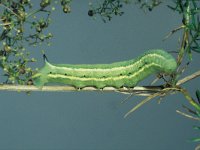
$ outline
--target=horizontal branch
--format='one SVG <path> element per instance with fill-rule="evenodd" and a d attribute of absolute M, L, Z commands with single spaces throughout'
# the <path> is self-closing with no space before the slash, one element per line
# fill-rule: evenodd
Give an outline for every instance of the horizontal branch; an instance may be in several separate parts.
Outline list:
<path fill-rule="evenodd" d="M 22 91 L 26 92 L 35 91 L 56 92 L 61 92 L 84 91 L 92 91 L 115 92 L 119 92 L 125 94 L 133 94 L 141 96 L 149 96 L 155 93 L 160 92 L 164 90 L 162 86 L 139 86 L 132 88 L 123 88 L 117 89 L 113 87 L 106 87 L 102 89 L 98 89 L 93 87 L 87 87 L 80 89 L 78 89 L 72 86 L 43 86 L 42 88 L 38 88 L 32 85 L 22 85 L 4 84 L 0 84 L 0 92 L 1 90 L 8 91 Z M 200 71 L 198 71 L 178 81 L 177 84 L 178 86 L 191 80 L 199 76 L 200 76 Z"/>
<path fill-rule="evenodd" d="M 23 91 L 27 92 L 34 91 L 38 91 L 55 92 L 61 92 L 84 91 L 93 91 L 114 92 L 118 92 L 126 94 L 133 93 L 137 95 L 143 96 L 147 96 L 152 94 L 153 93 L 158 92 L 162 90 L 161 86 L 147 86 L 143 87 L 125 88 L 118 89 L 111 87 L 106 87 L 102 89 L 97 89 L 93 87 L 87 87 L 80 89 L 78 89 L 72 86 L 43 86 L 42 88 L 38 88 L 32 85 L 17 85 L 7 84 L 3 84 L 1 85 L 0 86 L 0 90 L 9 91 L 16 91 L 20 92 Z"/>

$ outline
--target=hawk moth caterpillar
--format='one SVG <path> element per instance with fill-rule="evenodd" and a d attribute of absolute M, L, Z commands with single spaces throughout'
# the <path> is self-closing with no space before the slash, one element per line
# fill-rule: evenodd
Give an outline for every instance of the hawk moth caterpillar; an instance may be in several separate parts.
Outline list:
<path fill-rule="evenodd" d="M 161 73 L 171 74 L 176 70 L 177 66 L 176 60 L 172 56 L 172 55 L 165 51 L 161 49 L 157 49 L 153 50 L 150 50 L 135 59 L 107 64 L 77 64 L 79 65 L 73 64 L 53 64 L 49 63 L 46 57 L 44 56 L 45 61 L 45 65 L 34 75 L 32 77 L 34 85 L 38 87 L 43 87 L 47 83 L 61 83 L 76 87 L 76 88 L 93 87 L 100 89 L 106 87 L 112 87 L 117 88 L 126 87 L 131 88 L 137 85 L 141 81 L 147 77 L 152 74 Z"/>

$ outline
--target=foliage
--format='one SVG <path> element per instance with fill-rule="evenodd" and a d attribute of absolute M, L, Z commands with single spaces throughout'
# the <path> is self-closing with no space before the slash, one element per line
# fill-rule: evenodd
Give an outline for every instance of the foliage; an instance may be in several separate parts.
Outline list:
<path fill-rule="evenodd" d="M 174 2 L 175 6 L 167 6 L 171 9 L 176 12 L 177 12 L 182 15 L 182 23 L 183 35 L 181 47 L 179 51 L 178 58 L 178 62 L 180 65 L 182 61 L 185 54 L 189 56 L 190 60 L 192 59 L 192 51 L 195 52 L 200 53 L 200 15 L 200 1 L 192 0 L 187 0 L 183 1 L 181 0 L 177 0 L 175 1 Z M 183 106 L 186 110 L 187 112 L 191 114 L 191 116 L 187 114 L 183 114 L 187 117 L 195 119 L 200 121 L 200 91 L 196 89 L 196 101 L 190 96 L 189 95 L 187 91 L 185 91 L 184 96 L 188 99 L 190 103 L 194 108 L 194 110 L 191 109 L 185 106 Z M 200 138 L 193 138 L 192 141 L 196 142 L 200 142 Z M 195 126 L 194 129 L 200 129 L 198 126 Z M 200 144 L 199 146 L 195 149 L 199 149 Z M 177 28 L 180 29 L 182 28 Z"/>
<path fill-rule="evenodd" d="M 184 41 L 187 43 L 184 43 L 185 48 L 185 52 L 191 56 L 191 51 L 194 51 L 200 53 L 199 40 L 200 42 L 200 17 L 199 19 L 200 10 L 199 1 L 195 0 L 188 0 L 184 1 L 180 0 L 177 0 L 173 3 L 175 3 L 175 6 L 167 6 L 174 11 L 179 12 L 177 13 L 182 14 L 182 22 L 187 33 L 187 36 L 188 40 Z"/>
<path fill-rule="evenodd" d="M 191 114 L 192 115 L 189 115 L 184 113 L 185 116 L 196 120 L 200 121 L 200 110 L 198 109 L 194 109 L 194 110 L 190 108 L 188 108 L 188 107 L 183 105 L 183 107 L 186 111 L 187 112 Z M 199 108 L 200 106 L 200 91 L 198 90 L 196 90 L 196 101 L 198 105 Z M 196 142 L 200 142 L 200 137 L 195 138 L 191 139 L 191 141 Z M 193 129 L 200 130 L 200 127 L 198 126 L 194 126 Z"/>
<path fill-rule="evenodd" d="M 123 6 L 126 4 L 129 4 L 133 1 L 131 0 L 105 0 L 97 6 L 93 6 L 91 2 L 89 5 L 90 5 L 90 10 L 88 11 L 88 15 L 91 16 L 97 15 L 97 14 L 101 16 L 102 19 L 105 23 L 108 19 L 109 21 L 111 20 L 113 16 L 120 16 L 124 14 L 124 11 L 122 11 Z M 148 10 L 151 11 L 157 6 L 163 2 L 160 0 L 150 0 L 149 2 L 145 0 L 134 0 L 134 3 L 140 5 L 140 8 L 144 10 L 144 11 Z"/>
<path fill-rule="evenodd" d="M 30 78 L 35 71 L 28 65 L 36 61 L 34 58 L 30 58 L 30 51 L 28 50 L 28 46 L 32 45 L 32 47 L 45 42 L 49 44 L 52 37 L 52 33 L 46 31 L 51 22 L 50 16 L 54 6 L 51 10 L 48 6 L 53 5 L 51 0 L 41 0 L 38 6 L 33 7 L 31 0 L 17 0 L 19 1 L 11 0 L 0 0 L 0 23 L 1 21 L 0 28 L 0 42 L 2 43 L 0 49 L 0 66 L 3 70 L 4 74 L 7 78 L 6 83 L 31 84 L 33 83 Z M 69 3 L 70 5 L 71 0 L 61 0 L 60 3 L 62 7 L 64 13 L 70 12 L 70 8 Z"/>

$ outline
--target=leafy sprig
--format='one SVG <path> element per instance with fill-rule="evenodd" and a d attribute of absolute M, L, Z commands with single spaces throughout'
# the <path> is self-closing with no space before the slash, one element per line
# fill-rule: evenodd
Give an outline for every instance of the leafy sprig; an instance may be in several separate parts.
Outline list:
<path fill-rule="evenodd" d="M 124 5 L 129 4 L 133 2 L 141 6 L 139 7 L 145 11 L 147 11 L 145 10 L 151 11 L 156 7 L 162 3 L 162 1 L 160 0 L 148 0 L 150 1 L 142 0 L 104 0 L 103 2 L 98 4 L 97 6 L 92 4 L 93 3 L 89 3 L 90 7 L 90 11 L 89 9 L 88 14 L 89 16 L 100 15 L 102 19 L 104 22 L 109 21 L 114 17 L 112 16 L 121 16 L 125 13 L 124 12 L 122 9 Z"/>
<path fill-rule="evenodd" d="M 0 0 L 0 44 L 1 42 L 0 51 L 0 66 L 4 73 L 3 73 L 6 78 L 5 84 L 6 83 L 14 84 L 12 83 L 21 84 L 32 84 L 31 77 L 35 70 L 29 67 L 31 62 L 32 63 L 36 61 L 36 59 L 31 57 L 31 53 L 29 49 L 28 49 L 30 45 L 35 46 L 39 44 L 45 43 L 50 44 L 50 41 L 53 36 L 52 32 L 47 32 L 48 27 L 51 23 L 51 17 L 50 19 L 51 14 L 54 9 L 54 3 L 50 0 L 40 0 L 38 4 L 34 8 L 31 0 Z M 71 0 L 60 0 L 61 5 L 64 13 L 70 13 L 70 4 Z"/>
<path fill-rule="evenodd" d="M 181 0 L 177 0 L 173 2 L 176 5 L 172 6 L 168 5 L 168 7 L 174 11 L 179 12 L 177 13 L 182 14 L 182 22 L 185 27 L 185 28 L 188 32 L 189 39 L 188 39 L 187 43 L 185 43 L 186 48 L 185 48 L 187 53 L 191 56 L 191 51 L 194 51 L 200 53 L 200 16 L 200 8 L 199 1 L 195 0 L 187 0 L 183 1 Z"/>

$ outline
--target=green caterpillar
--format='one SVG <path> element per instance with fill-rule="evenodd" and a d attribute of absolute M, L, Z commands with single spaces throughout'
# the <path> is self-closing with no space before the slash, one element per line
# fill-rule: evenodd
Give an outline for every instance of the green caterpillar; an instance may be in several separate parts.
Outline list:
<path fill-rule="evenodd" d="M 34 85 L 38 87 L 41 87 L 47 83 L 62 83 L 73 86 L 77 88 L 90 87 L 94 87 L 100 89 L 106 87 L 112 87 L 117 88 L 126 87 L 131 88 L 137 85 L 138 81 L 139 82 L 148 76 L 152 74 L 159 73 L 164 73 L 169 74 L 174 72 L 177 68 L 177 64 L 174 58 L 168 53 L 166 51 L 157 49 L 158 50 L 149 50 L 144 54 L 135 59 L 129 60 L 127 61 L 117 62 L 109 64 L 82 64 L 78 65 L 64 64 L 50 64 L 45 57 L 45 64 L 43 68 L 42 68 L 32 77 Z"/>

